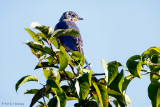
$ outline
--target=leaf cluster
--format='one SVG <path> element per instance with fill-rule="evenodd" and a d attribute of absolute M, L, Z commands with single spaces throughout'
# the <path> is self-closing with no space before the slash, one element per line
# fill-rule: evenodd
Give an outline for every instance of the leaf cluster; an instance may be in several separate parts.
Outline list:
<path fill-rule="evenodd" d="M 130 82 L 136 77 L 141 78 L 142 75 L 141 72 L 145 72 L 150 75 L 151 83 L 148 88 L 148 95 L 152 103 L 153 107 L 160 107 L 160 71 L 159 73 L 160 67 L 160 47 L 152 47 L 147 50 L 141 55 L 135 55 L 129 58 L 126 63 L 126 67 L 121 64 L 120 62 L 116 61 L 106 63 L 102 58 L 102 66 L 105 73 L 99 74 L 94 73 L 92 69 L 87 69 L 84 65 L 85 61 L 84 56 L 80 52 L 74 51 L 70 53 L 67 53 L 64 48 L 56 38 L 63 35 L 79 36 L 79 32 L 74 29 L 60 29 L 53 32 L 49 26 L 37 26 L 36 29 L 40 32 L 36 33 L 29 29 L 25 29 L 30 35 L 34 41 L 29 41 L 24 43 L 30 47 L 32 53 L 36 56 L 39 62 L 34 69 L 39 69 L 41 68 L 46 79 L 46 84 L 39 83 L 38 78 L 35 76 L 30 75 L 22 77 L 16 84 L 16 92 L 20 86 L 25 82 L 34 81 L 42 85 L 42 89 L 32 89 L 25 91 L 25 94 L 33 94 L 33 97 L 31 101 L 30 107 L 34 106 L 37 102 L 39 103 L 38 107 L 65 107 L 67 101 L 72 100 L 76 100 L 79 102 L 74 104 L 75 107 L 111 107 L 114 105 L 117 107 L 123 107 L 127 106 L 127 104 L 131 106 L 131 102 L 130 98 L 126 94 L 126 90 Z M 64 85 L 61 84 L 62 81 L 66 81 L 66 84 Z M 102 75 L 105 77 L 103 78 L 98 78 L 98 76 Z M 144 69 L 145 65 L 150 71 Z M 67 66 L 71 68 L 70 70 L 66 70 Z"/>

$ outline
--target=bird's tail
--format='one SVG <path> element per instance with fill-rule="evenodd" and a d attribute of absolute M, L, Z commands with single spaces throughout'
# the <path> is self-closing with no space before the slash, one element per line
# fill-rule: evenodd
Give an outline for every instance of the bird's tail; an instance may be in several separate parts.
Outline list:
<path fill-rule="evenodd" d="M 91 63 L 88 63 L 87 59 L 86 61 L 86 57 L 85 60 L 86 68 L 91 69 Z"/>

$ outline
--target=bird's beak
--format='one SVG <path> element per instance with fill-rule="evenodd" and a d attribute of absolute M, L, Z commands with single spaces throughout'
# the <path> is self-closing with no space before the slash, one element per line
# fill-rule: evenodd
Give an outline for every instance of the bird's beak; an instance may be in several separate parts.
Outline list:
<path fill-rule="evenodd" d="M 83 18 L 79 17 L 77 18 L 80 20 L 85 20 Z"/>

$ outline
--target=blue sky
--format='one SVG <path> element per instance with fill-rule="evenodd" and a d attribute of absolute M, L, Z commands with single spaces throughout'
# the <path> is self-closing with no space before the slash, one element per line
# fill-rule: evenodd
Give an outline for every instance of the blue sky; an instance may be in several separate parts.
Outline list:
<path fill-rule="evenodd" d="M 0 80 L 1 88 L 0 95 L 4 97 L 0 97 L 0 106 L 6 106 L 1 103 L 24 103 L 25 107 L 29 106 L 32 96 L 33 95 L 25 95 L 23 94 L 25 90 L 33 88 L 41 88 L 41 86 L 34 82 L 30 82 L 22 85 L 18 91 L 18 95 L 15 91 L 15 85 L 18 80 L 22 77 L 28 75 L 34 75 L 38 77 L 40 82 L 45 83 L 45 78 L 41 70 L 33 70 L 38 61 L 32 54 L 27 46 L 22 43 L 32 39 L 23 28 L 30 28 L 31 22 L 36 21 L 40 22 L 43 25 L 47 25 L 53 28 L 58 21 L 63 12 L 70 10 L 77 12 L 84 20 L 77 23 L 81 32 L 84 44 L 84 50 L 85 56 L 88 61 L 92 63 L 94 72 L 99 73 L 103 72 L 101 65 L 101 59 L 104 58 L 106 62 L 117 60 L 118 61 L 125 65 L 128 58 L 133 55 L 141 54 L 151 46 L 160 46 L 160 42 L 159 38 L 160 32 L 160 1 L 156 0 L 101 0 L 97 1 L 91 0 L 77 0 L 79 1 L 71 0 L 22 0 L 0 0 L 0 31 L 1 29 L 0 36 L 1 37 L 0 48 L 1 49 L 0 56 L 1 60 L 0 65 L 1 71 Z M 151 104 L 147 92 L 147 88 L 149 84 L 149 75 L 144 76 L 140 79 L 137 78 L 132 81 L 128 88 L 127 93 L 130 97 L 132 102 L 132 107 L 149 107 Z M 66 107 L 73 105 L 73 102 L 69 102 Z"/>

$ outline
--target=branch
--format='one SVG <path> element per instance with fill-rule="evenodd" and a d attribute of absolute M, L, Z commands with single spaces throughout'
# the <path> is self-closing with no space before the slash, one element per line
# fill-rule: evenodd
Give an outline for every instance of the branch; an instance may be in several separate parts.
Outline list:
<path fill-rule="evenodd" d="M 46 103 L 44 96 L 45 85 L 43 85 L 42 91 L 42 95 L 45 106 L 48 107 L 48 105 Z"/>

